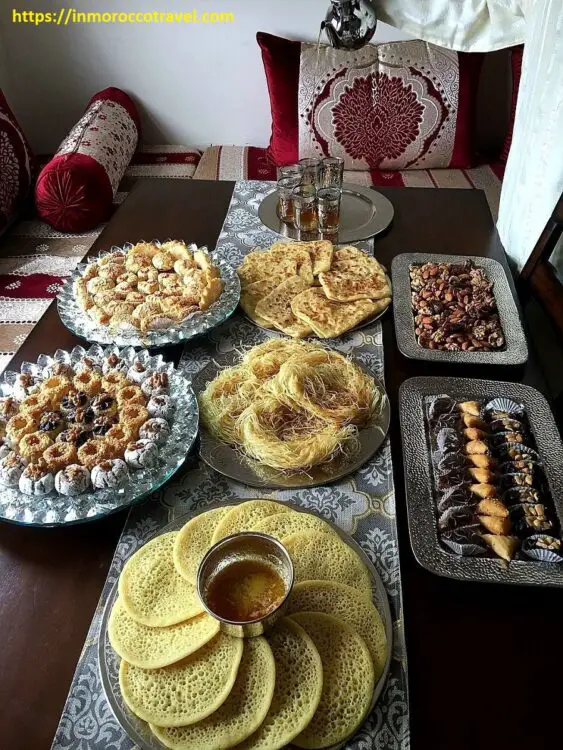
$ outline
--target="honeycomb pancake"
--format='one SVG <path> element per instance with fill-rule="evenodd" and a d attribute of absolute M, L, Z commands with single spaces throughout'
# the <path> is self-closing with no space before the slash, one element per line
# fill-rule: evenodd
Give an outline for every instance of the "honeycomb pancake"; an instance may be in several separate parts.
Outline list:
<path fill-rule="evenodd" d="M 219 523 L 229 511 L 230 507 L 224 507 L 211 510 L 201 514 L 186 523 L 178 533 L 173 549 L 173 559 L 176 570 L 189 582 L 195 586 L 199 564 L 212 544 L 212 537 Z"/>
<path fill-rule="evenodd" d="M 312 328 L 294 315 L 292 308 L 292 300 L 310 286 L 302 277 L 296 275 L 283 282 L 271 293 L 257 303 L 255 311 L 258 316 L 272 324 L 279 330 L 295 338 L 302 338 L 312 333 Z"/>
<path fill-rule="evenodd" d="M 285 538 L 298 531 L 313 530 L 338 536 L 331 526 L 321 519 L 311 514 L 289 511 L 291 512 L 273 515 L 263 519 L 255 524 L 251 530 L 266 534 L 275 538 L 283 543 Z"/>
<path fill-rule="evenodd" d="M 274 277 L 284 279 L 297 275 L 299 270 L 298 256 L 292 253 L 288 254 L 285 250 L 273 251 L 255 250 L 245 256 L 241 265 L 237 269 L 237 273 L 241 281 L 243 287 L 249 284 L 257 281 Z"/>
<path fill-rule="evenodd" d="M 205 613 L 179 624 L 163 628 L 148 627 L 140 624 L 131 618 L 118 598 L 113 606 L 108 625 L 108 634 L 112 647 L 121 657 L 131 664 L 146 669 L 153 669 L 168 666 L 183 659 L 196 651 L 217 635 L 219 631 L 219 622 Z"/>
<path fill-rule="evenodd" d="M 315 277 L 321 272 L 330 270 L 334 248 L 332 242 L 325 240 L 317 240 L 319 241 L 288 243 L 280 242 L 273 245 L 271 250 L 283 249 L 282 250 L 294 247 L 300 248 L 308 252 L 312 262 L 312 272 Z"/>
<path fill-rule="evenodd" d="M 291 557 L 294 567 L 295 583 L 312 580 L 328 580 L 343 583 L 359 591 L 370 601 L 372 594 L 371 577 L 364 563 L 350 547 L 335 536 L 315 531 L 306 530 L 297 532 L 285 538 L 284 544 Z"/>
<path fill-rule="evenodd" d="M 370 707 L 375 683 L 372 660 L 366 643 L 354 628 L 334 616 L 316 612 L 300 612 L 290 617 L 307 632 L 318 650 L 323 665 L 323 688 L 320 703 L 310 723 L 292 742 L 299 748 L 323 748 L 338 744 L 353 734 L 363 721 Z"/>
<path fill-rule="evenodd" d="M 227 514 L 222 518 L 213 535 L 211 542 L 213 544 L 225 537 L 238 532 L 251 530 L 256 523 L 272 515 L 289 513 L 292 510 L 281 504 L 263 499 L 253 499 L 230 508 Z"/>
<path fill-rule="evenodd" d="M 175 727 L 193 724 L 206 718 L 218 709 L 228 697 L 234 685 L 243 651 L 243 639 L 219 633 L 214 639 L 183 660 L 165 668 L 147 670 L 136 667 L 123 660 L 120 667 L 119 680 L 122 695 L 128 707 L 140 718 L 154 725 L 165 727 Z"/>
<path fill-rule="evenodd" d="M 316 335 L 322 338 L 331 338 L 336 337 L 350 330 L 362 322 L 373 317 L 386 308 L 390 301 L 389 297 L 383 299 L 376 302 L 368 299 L 347 303 L 336 302 L 328 299 L 322 288 L 312 287 L 295 296 L 291 303 L 291 309 L 295 317 L 312 328 Z"/>
<path fill-rule="evenodd" d="M 169 532 L 149 541 L 127 561 L 120 576 L 118 584 L 119 595 L 125 609 L 134 620 L 150 627 L 165 627 L 182 622 L 202 613 L 204 609 L 198 596 L 196 588 L 182 577 L 176 570 L 173 559 L 173 548 L 179 532 Z"/>
<path fill-rule="evenodd" d="M 287 613 L 291 615 L 297 612 L 320 612 L 333 615 L 354 628 L 364 640 L 369 650 L 373 663 L 375 680 L 379 679 L 384 669 L 387 653 L 387 641 L 384 624 L 380 615 L 373 603 L 353 588 L 334 581 L 305 581 L 295 585 L 290 596 Z"/>
<path fill-rule="evenodd" d="M 151 730 L 164 745 L 172 750 L 226 750 L 237 745 L 258 729 L 264 720 L 271 705 L 276 680 L 275 663 L 271 648 L 263 637 L 245 639 L 243 652 L 236 680 L 228 697 L 218 710 L 203 720 L 188 726 L 169 728 L 151 725 Z"/>
<path fill-rule="evenodd" d="M 302 627 L 289 618 L 282 618 L 267 635 L 275 660 L 275 687 L 271 705 L 264 721 L 255 733 L 237 747 L 237 750 L 277 750 L 285 746 L 307 726 L 313 717 L 320 701 L 323 685 L 323 670 L 320 656 L 312 640 Z"/>
<path fill-rule="evenodd" d="M 274 326 L 266 320 L 256 314 L 256 306 L 262 299 L 275 290 L 284 279 L 277 277 L 266 278 L 243 286 L 240 298 L 240 305 L 246 314 L 259 326 L 269 328 L 274 328 Z"/>

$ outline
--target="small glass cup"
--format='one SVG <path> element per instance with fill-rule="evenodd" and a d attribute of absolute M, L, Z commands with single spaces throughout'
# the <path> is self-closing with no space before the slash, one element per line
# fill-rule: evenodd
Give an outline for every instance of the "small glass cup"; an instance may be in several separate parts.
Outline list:
<path fill-rule="evenodd" d="M 277 181 L 278 199 L 278 215 L 281 221 L 288 224 L 294 224 L 294 208 L 293 195 L 294 191 L 300 184 L 300 177 L 283 177 Z"/>
<path fill-rule="evenodd" d="M 337 232 L 340 222 L 341 190 L 337 188 L 331 187 L 321 189 L 317 192 L 318 208 L 318 219 L 321 232 Z"/>
<path fill-rule="evenodd" d="M 336 188 L 342 190 L 344 166 L 344 160 L 339 157 L 325 157 L 321 163 L 321 169 L 320 184 L 322 188 Z"/>
<path fill-rule="evenodd" d="M 294 189 L 293 198 L 294 221 L 297 228 L 302 232 L 311 232 L 316 230 L 318 226 L 317 199 L 317 195 L 315 186 L 310 184 L 302 184 Z"/>
<path fill-rule="evenodd" d="M 278 180 L 285 178 L 290 178 L 299 179 L 299 182 L 301 182 L 303 173 L 303 169 L 300 164 L 294 164 L 290 165 L 278 167 L 277 174 Z"/>
<path fill-rule="evenodd" d="M 319 186 L 321 163 L 319 159 L 313 158 L 305 158 L 300 160 L 298 164 L 302 169 L 302 184 L 307 185 L 312 185 L 316 188 Z"/>

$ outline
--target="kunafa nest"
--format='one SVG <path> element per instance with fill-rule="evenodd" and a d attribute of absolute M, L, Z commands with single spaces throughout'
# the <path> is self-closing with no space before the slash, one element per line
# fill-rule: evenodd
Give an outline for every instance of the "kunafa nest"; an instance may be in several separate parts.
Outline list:
<path fill-rule="evenodd" d="M 254 347 L 244 355 L 241 365 L 224 369 L 199 395 L 202 422 L 213 436 L 238 448 L 248 457 L 268 467 L 283 471 L 306 471 L 310 468 L 328 463 L 338 455 L 351 455 L 359 449 L 358 430 L 378 416 L 383 404 L 383 395 L 375 380 L 344 356 L 315 344 L 275 339 Z"/>

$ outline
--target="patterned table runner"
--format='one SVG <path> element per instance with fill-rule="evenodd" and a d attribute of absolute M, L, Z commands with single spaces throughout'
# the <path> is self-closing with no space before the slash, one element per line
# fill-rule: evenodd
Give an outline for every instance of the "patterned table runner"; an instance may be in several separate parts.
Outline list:
<path fill-rule="evenodd" d="M 402 599 L 390 444 L 388 438 L 376 455 L 355 475 L 330 486 L 304 490 L 270 491 L 252 489 L 218 475 L 194 458 L 188 459 L 186 468 L 148 501 L 131 510 L 119 543 L 82 653 L 51 750 L 131 750 L 135 746 L 124 734 L 112 714 L 102 689 L 98 668 L 96 647 L 103 607 L 126 559 L 153 534 L 176 517 L 218 502 L 259 496 L 291 502 L 331 520 L 353 536 L 374 563 L 386 587 L 394 624 L 393 660 L 385 689 L 374 710 L 354 739 L 347 746 L 348 750 L 409 750 L 410 744 L 406 654 L 402 615 Z M 245 253 L 256 246 L 267 247 L 279 238 L 260 224 L 257 213 L 261 201 L 272 189 L 272 183 L 243 181 L 236 184 L 230 208 L 216 248 L 234 264 L 238 264 Z M 223 365 L 236 350 L 259 343 L 269 335 L 238 314 L 194 347 L 186 347 L 181 364 L 190 375 L 195 375 L 212 359 Z M 353 355 L 383 381 L 383 350 L 381 324 L 376 323 L 340 338 L 337 349 Z"/>

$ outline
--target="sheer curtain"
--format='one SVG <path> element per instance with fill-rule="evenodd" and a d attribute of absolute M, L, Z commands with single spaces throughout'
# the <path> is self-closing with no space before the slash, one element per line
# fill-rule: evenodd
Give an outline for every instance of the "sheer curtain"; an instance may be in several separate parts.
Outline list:
<path fill-rule="evenodd" d="M 507 253 L 519 270 L 524 265 L 563 190 L 563 0 L 373 0 L 379 19 L 426 41 L 445 47 L 467 52 L 490 51 L 525 42 L 522 75 L 511 149 L 503 183 L 497 228 Z"/>

